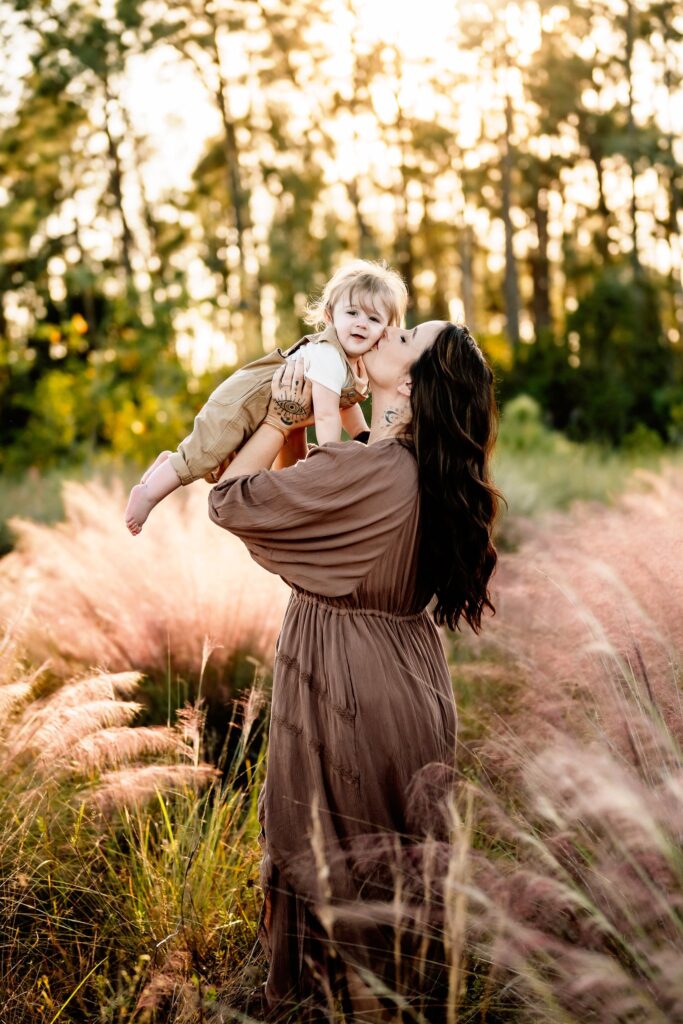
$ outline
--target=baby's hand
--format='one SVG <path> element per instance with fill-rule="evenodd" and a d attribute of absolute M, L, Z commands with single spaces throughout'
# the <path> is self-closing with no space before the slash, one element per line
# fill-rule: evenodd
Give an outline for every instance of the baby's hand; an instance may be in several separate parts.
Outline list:
<path fill-rule="evenodd" d="M 159 454 L 154 462 L 144 473 L 141 478 L 141 483 L 146 483 L 147 479 L 157 466 L 168 460 L 171 454 L 171 451 L 164 451 Z"/>

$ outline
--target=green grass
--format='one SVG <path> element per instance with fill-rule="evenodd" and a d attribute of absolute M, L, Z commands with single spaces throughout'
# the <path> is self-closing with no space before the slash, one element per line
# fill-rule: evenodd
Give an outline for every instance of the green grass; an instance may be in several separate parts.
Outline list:
<path fill-rule="evenodd" d="M 683 461 L 683 454 L 675 449 L 664 452 L 640 452 L 626 453 L 585 445 L 572 445 L 563 438 L 561 443 L 551 452 L 540 450 L 519 451 L 507 447 L 503 438 L 494 460 L 494 475 L 496 483 L 506 497 L 509 505 L 509 513 L 518 516 L 536 516 L 552 510 L 565 510 L 578 500 L 610 503 L 634 482 L 634 474 L 643 469 L 658 471 L 666 461 Z"/>
<path fill-rule="evenodd" d="M 683 463 L 683 451 L 680 447 L 657 445 L 650 434 L 644 431 L 642 445 L 619 450 L 594 443 L 584 444 L 575 443 L 544 425 L 540 408 L 531 398 L 522 395 L 508 403 L 501 418 L 498 442 L 494 454 L 492 469 L 496 485 L 506 498 L 507 507 L 502 507 L 498 538 L 502 547 L 515 547 L 521 519 L 534 519 L 554 511 L 566 511 L 577 501 L 592 501 L 610 504 L 628 488 L 638 487 L 638 471 L 646 470 L 658 472 L 666 463 Z"/>
<path fill-rule="evenodd" d="M 234 757 L 223 785 L 215 784 L 199 797 L 193 789 L 162 795 L 134 810 L 123 808 L 104 818 L 79 800 L 82 790 L 71 781 L 30 779 L 21 770 L 4 774 L 0 788 L 1 949 L 0 1014 L 3 1024 L 68 1021 L 126 1024 L 135 1020 L 167 1020 L 170 1007 L 191 1009 L 216 1002 L 227 988 L 232 1006 L 238 1006 L 248 988 L 263 980 L 262 956 L 258 951 L 248 971 L 259 913 L 257 796 L 262 776 L 264 747 L 254 763 L 242 748 Z"/>

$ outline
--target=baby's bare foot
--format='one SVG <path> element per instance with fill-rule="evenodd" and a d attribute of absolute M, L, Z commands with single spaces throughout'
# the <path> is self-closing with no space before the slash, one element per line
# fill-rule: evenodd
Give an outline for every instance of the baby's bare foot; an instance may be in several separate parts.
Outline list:
<path fill-rule="evenodd" d="M 154 462 L 144 473 L 141 478 L 141 483 L 146 483 L 148 478 L 153 471 L 170 457 L 171 453 L 170 451 L 162 451 L 157 457 Z"/>
<path fill-rule="evenodd" d="M 148 490 L 145 484 L 138 484 L 133 487 L 131 491 L 125 513 L 125 518 L 126 526 L 133 535 L 139 534 L 149 514 L 156 503 L 149 497 Z"/>

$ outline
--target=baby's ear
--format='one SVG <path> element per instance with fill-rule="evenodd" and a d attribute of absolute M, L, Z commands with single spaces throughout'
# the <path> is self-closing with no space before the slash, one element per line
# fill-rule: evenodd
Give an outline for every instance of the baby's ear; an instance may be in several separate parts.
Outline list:
<path fill-rule="evenodd" d="M 325 322 L 329 324 L 333 322 L 333 320 L 329 307 L 325 307 L 324 312 L 324 316 Z"/>

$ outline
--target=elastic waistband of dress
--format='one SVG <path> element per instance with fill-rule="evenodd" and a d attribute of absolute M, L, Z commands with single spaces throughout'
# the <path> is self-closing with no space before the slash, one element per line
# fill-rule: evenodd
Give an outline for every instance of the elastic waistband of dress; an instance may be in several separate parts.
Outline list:
<path fill-rule="evenodd" d="M 347 615 L 356 615 L 403 621 L 416 621 L 422 619 L 430 620 L 427 608 L 415 613 L 406 614 L 390 612 L 385 610 L 366 607 L 348 607 L 336 605 L 328 602 L 318 596 L 292 589 L 292 599 L 302 603 L 311 604 L 322 608 L 334 614 Z"/>

